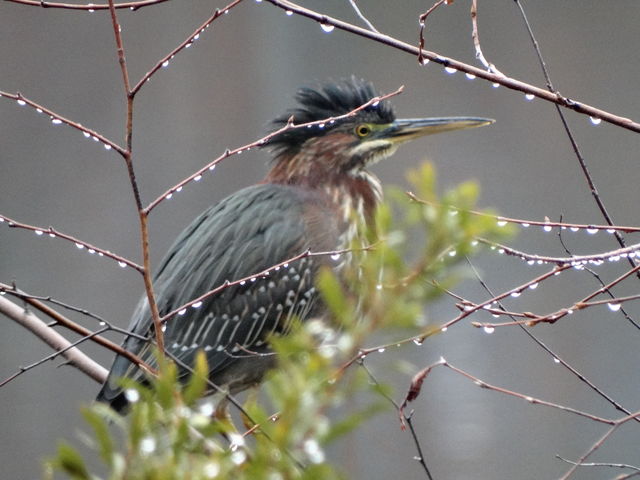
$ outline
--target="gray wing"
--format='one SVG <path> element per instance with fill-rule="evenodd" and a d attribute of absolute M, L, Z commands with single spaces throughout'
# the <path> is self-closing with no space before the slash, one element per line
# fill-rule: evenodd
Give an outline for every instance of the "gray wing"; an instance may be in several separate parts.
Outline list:
<path fill-rule="evenodd" d="M 171 311 L 224 283 L 253 275 L 306 250 L 324 251 L 336 248 L 338 234 L 332 213 L 320 198 L 294 187 L 266 184 L 247 188 L 232 195 L 204 212 L 181 233 L 160 265 L 154 280 L 154 288 L 161 316 Z M 321 314 L 322 307 L 315 292 L 314 279 L 319 265 L 329 261 L 320 257 L 307 257 L 271 273 L 267 278 L 252 279 L 241 285 L 230 287 L 208 298 L 197 308 L 191 307 L 168 321 L 165 333 L 165 347 L 168 353 L 191 366 L 196 351 L 202 349 L 207 355 L 211 380 L 217 384 L 241 387 L 259 380 L 263 372 L 271 363 L 259 355 L 269 352 L 265 340 L 272 333 L 287 331 L 294 317 L 304 319 Z M 142 372 L 123 357 L 117 356 L 98 400 L 110 402 L 116 409 L 126 404 L 118 383 L 120 376 L 142 380 Z M 132 319 L 131 331 L 142 336 L 151 336 L 152 326 L 146 297 L 142 297 Z M 129 336 L 122 345 L 152 365 L 156 364 L 150 343 Z"/>

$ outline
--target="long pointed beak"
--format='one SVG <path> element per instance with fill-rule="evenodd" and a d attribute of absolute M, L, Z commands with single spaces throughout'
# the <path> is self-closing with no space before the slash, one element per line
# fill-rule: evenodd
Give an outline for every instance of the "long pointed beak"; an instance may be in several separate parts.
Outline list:
<path fill-rule="evenodd" d="M 440 118 L 406 119 L 400 119 L 396 120 L 387 128 L 380 133 L 380 136 L 384 137 L 398 144 L 423 136 L 439 133 L 458 130 L 480 127 L 494 123 L 495 120 L 486 118 L 476 117 L 442 117 Z"/>

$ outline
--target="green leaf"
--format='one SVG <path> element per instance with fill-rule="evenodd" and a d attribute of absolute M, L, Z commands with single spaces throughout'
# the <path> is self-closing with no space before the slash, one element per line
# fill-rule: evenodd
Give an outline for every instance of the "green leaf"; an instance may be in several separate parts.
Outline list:
<path fill-rule="evenodd" d="M 69 475 L 75 480 L 90 480 L 90 475 L 84 462 L 80 454 L 71 446 L 65 443 L 61 443 L 58 447 L 58 454 L 55 462 L 59 468 Z"/>
<path fill-rule="evenodd" d="M 201 349 L 196 353 L 195 360 L 194 371 L 183 393 L 183 398 L 187 406 L 191 406 L 200 398 L 201 398 L 205 391 L 207 386 L 208 372 L 208 367 L 206 355 Z"/>
<path fill-rule="evenodd" d="M 84 408 L 81 412 L 87 422 L 92 427 L 98 446 L 101 457 L 107 465 L 111 466 L 113 461 L 113 444 L 107 424 L 102 416 L 96 411 L 90 408 Z"/>

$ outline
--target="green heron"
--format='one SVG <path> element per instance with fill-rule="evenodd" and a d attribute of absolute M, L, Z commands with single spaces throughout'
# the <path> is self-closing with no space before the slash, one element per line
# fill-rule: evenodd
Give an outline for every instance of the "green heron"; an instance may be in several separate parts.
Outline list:
<path fill-rule="evenodd" d="M 493 122 L 489 119 L 470 117 L 396 119 L 388 100 L 371 104 L 350 117 L 302 128 L 287 129 L 274 136 L 265 144 L 274 154 L 272 168 L 261 183 L 238 191 L 202 213 L 179 236 L 160 265 L 154 279 L 154 287 L 160 314 L 164 315 L 228 281 L 248 277 L 306 251 L 327 252 L 347 247 L 358 230 L 354 222 L 370 220 L 382 193 L 379 179 L 367 170 L 370 165 L 394 153 L 400 144 L 423 135 L 482 126 Z M 192 365 L 197 350 L 206 352 L 212 382 L 232 394 L 258 384 L 275 362 L 267 344 L 271 335 L 288 333 L 295 317 L 303 322 L 313 319 L 326 319 L 328 314 L 316 290 L 315 277 L 322 266 L 339 268 L 339 263 L 321 255 L 299 259 L 265 277 L 226 288 L 168 321 L 164 334 L 166 351 L 186 365 Z M 276 127 L 285 126 L 292 115 L 297 124 L 319 121 L 351 112 L 378 96 L 371 83 L 353 77 L 318 89 L 302 88 L 295 95 L 299 105 L 274 121 Z M 98 399 L 121 411 L 129 403 L 119 381 L 122 376 L 144 381 L 144 374 L 126 358 L 117 356 Z M 140 339 L 152 335 L 153 326 L 146 297 L 142 298 L 133 316 L 130 330 L 137 335 L 125 338 L 123 347 L 154 366 L 155 362 L 150 342 Z M 182 382 L 188 378 L 189 373 L 185 368 L 179 375 Z"/>

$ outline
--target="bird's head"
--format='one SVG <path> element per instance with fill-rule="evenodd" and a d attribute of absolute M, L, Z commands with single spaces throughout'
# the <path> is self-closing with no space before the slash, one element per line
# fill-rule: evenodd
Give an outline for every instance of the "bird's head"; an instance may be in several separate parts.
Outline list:
<path fill-rule="evenodd" d="M 491 119 L 472 117 L 452 117 L 405 119 L 397 119 L 389 102 L 383 100 L 368 106 L 349 117 L 301 128 L 290 128 L 272 137 L 266 144 L 275 154 L 274 170 L 281 176 L 292 178 L 300 176 L 359 174 L 366 167 L 393 154 L 401 143 L 426 135 L 481 126 L 493 123 Z M 294 124 L 315 122 L 345 115 L 379 96 L 371 83 L 353 77 L 336 83 L 329 83 L 318 89 L 302 88 L 296 94 L 298 106 L 275 120 L 272 124 L 278 128 L 284 127 L 293 116 Z"/>

